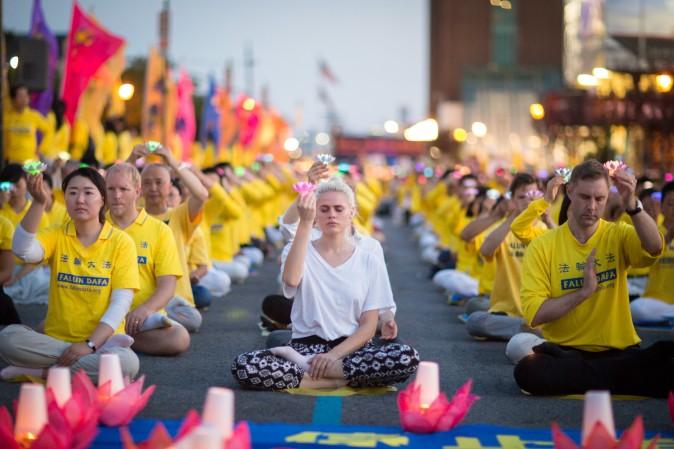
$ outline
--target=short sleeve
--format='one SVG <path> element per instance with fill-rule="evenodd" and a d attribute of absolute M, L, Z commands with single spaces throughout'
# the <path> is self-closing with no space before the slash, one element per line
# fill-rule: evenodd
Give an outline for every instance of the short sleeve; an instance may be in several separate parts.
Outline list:
<path fill-rule="evenodd" d="M 643 248 L 642 243 L 634 226 L 623 223 L 620 223 L 616 226 L 619 226 L 623 252 L 625 259 L 629 266 L 638 268 L 652 266 L 662 254 L 666 245 L 664 243 L 664 238 L 660 232 L 658 232 L 660 238 L 663 243 L 660 254 L 653 256 L 650 254 Z"/>
<path fill-rule="evenodd" d="M 153 257 L 154 263 L 154 272 L 157 277 L 173 275 L 179 277 L 183 276 L 182 267 L 179 258 L 175 239 L 172 232 L 168 226 L 160 222 L 158 228 L 159 238 L 156 240 L 159 245 L 155 245 L 156 253 Z"/>
<path fill-rule="evenodd" d="M 525 252 L 522 264 L 521 274 L 522 273 L 520 296 L 522 307 L 524 317 L 528 323 L 532 322 L 543 302 L 551 297 L 551 281 L 549 269 L 549 264 L 546 260 L 543 242 L 540 240 L 534 240 Z"/>
<path fill-rule="evenodd" d="M 383 261 L 379 259 L 373 254 L 367 254 L 368 260 L 368 271 L 367 275 L 369 282 L 367 293 L 362 311 L 365 312 L 372 310 L 389 309 L 395 308 L 391 286 L 386 266 Z"/>
<path fill-rule="evenodd" d="M 64 228 L 60 226 L 56 226 L 38 231 L 36 238 L 39 243 L 42 247 L 44 252 L 44 261 L 50 260 L 56 250 L 57 245 L 59 237 L 64 233 Z M 135 255 L 135 247 L 133 251 Z"/>
<path fill-rule="evenodd" d="M 298 287 L 293 287 L 286 284 L 283 280 L 283 276 L 285 264 L 288 255 L 290 251 L 292 244 L 291 240 L 284 248 L 281 257 L 281 269 L 280 271 L 281 275 L 281 279 L 282 293 L 284 297 L 288 298 L 292 298 L 297 294 Z M 305 259 L 305 267 L 306 265 L 306 257 Z"/>
<path fill-rule="evenodd" d="M 139 290 L 139 273 L 137 259 L 137 254 L 134 242 L 131 237 L 119 230 L 117 237 L 108 241 L 107 244 L 116 245 L 115 252 L 113 269 L 111 275 L 111 289 L 130 289 L 135 291 Z"/>

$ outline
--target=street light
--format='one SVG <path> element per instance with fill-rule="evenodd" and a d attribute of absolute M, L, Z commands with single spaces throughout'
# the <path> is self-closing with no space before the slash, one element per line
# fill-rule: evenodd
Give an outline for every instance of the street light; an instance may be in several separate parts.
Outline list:
<path fill-rule="evenodd" d="M 667 74 L 658 74 L 656 77 L 656 88 L 658 92 L 665 93 L 669 92 L 673 88 L 674 80 L 671 75 Z"/>
<path fill-rule="evenodd" d="M 592 75 L 597 79 L 608 79 L 610 75 L 610 71 L 605 68 L 601 67 L 595 67 L 592 71 Z"/>
<path fill-rule="evenodd" d="M 478 121 L 479 122 L 473 122 L 471 126 L 471 130 L 474 135 L 479 138 L 482 138 L 486 136 L 488 130 L 486 124 L 483 123 Z"/>
<path fill-rule="evenodd" d="M 315 136 L 315 140 L 316 144 L 321 145 L 321 146 L 329 144 L 330 140 L 330 136 L 326 133 L 324 132 L 320 132 Z"/>
<path fill-rule="evenodd" d="M 9 63 L 11 69 L 16 69 L 18 66 L 19 62 L 19 58 L 18 56 L 14 56 L 10 58 Z"/>
<path fill-rule="evenodd" d="M 577 77 L 577 83 L 582 87 L 594 87 L 599 85 L 598 81 L 596 77 L 590 74 L 588 74 L 582 73 L 584 74 L 579 74 Z"/>
<path fill-rule="evenodd" d="M 124 83 L 119 86 L 118 91 L 118 95 L 123 101 L 127 101 L 131 99 L 134 95 L 135 89 L 134 85 L 133 85 L 129 83 Z"/>
<path fill-rule="evenodd" d="M 543 105 L 539 103 L 535 103 L 530 105 L 529 110 L 531 117 L 535 120 L 539 120 L 543 119 L 545 115 L 545 111 Z"/>
<path fill-rule="evenodd" d="M 453 139 L 458 142 L 464 142 L 468 139 L 468 134 L 465 129 L 461 128 L 457 128 L 453 131 L 452 135 Z"/>
<path fill-rule="evenodd" d="M 246 101 L 245 99 L 242 106 L 244 110 L 249 111 L 253 111 L 253 108 L 254 110 L 256 104 L 255 100 L 251 98 L 247 98 Z"/>
<path fill-rule="evenodd" d="M 430 118 L 418 122 L 404 130 L 404 138 L 409 141 L 435 141 L 438 137 L 438 125 L 436 120 Z"/>
<path fill-rule="evenodd" d="M 387 120 L 384 124 L 384 128 L 387 133 L 391 134 L 395 134 L 399 132 L 399 125 L 396 121 L 392 120 Z"/>
<path fill-rule="evenodd" d="M 284 147 L 285 151 L 292 152 L 296 151 L 299 147 L 299 140 L 293 137 L 291 137 L 286 139 L 284 143 Z"/>

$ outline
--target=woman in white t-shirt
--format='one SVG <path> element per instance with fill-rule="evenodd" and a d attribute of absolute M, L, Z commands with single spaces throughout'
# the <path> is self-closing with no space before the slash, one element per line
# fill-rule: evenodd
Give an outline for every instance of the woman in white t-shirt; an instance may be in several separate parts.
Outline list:
<path fill-rule="evenodd" d="M 352 189 L 339 179 L 332 179 L 317 186 L 316 192 L 304 195 L 298 199 L 299 223 L 295 237 L 283 260 L 282 273 L 284 297 L 295 297 L 292 310 L 293 338 L 288 346 L 250 352 L 238 356 L 232 364 L 232 373 L 243 387 L 264 390 L 278 390 L 301 387 L 310 388 L 382 386 L 403 382 L 417 370 L 418 358 L 416 350 L 407 345 L 392 342 L 377 347 L 370 341 L 375 333 L 380 309 L 390 309 L 394 304 L 388 275 L 382 259 L 356 245 L 350 235 L 355 209 L 355 198 Z M 314 224 L 321 230 L 321 237 L 315 240 L 310 239 Z"/>

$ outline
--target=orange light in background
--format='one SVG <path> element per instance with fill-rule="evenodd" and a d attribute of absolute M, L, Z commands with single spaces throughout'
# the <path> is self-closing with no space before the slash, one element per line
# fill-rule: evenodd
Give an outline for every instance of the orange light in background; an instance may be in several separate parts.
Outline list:
<path fill-rule="evenodd" d="M 124 83 L 119 86 L 118 91 L 118 95 L 123 101 L 127 101 L 131 99 L 134 95 L 135 89 L 134 85 L 133 85 L 129 83 Z"/>
<path fill-rule="evenodd" d="M 531 117 L 535 120 L 539 120 L 543 119 L 545 115 L 545 111 L 543 105 L 539 103 L 535 103 L 530 105 L 529 110 Z"/>
<path fill-rule="evenodd" d="M 665 93 L 669 92 L 673 88 L 674 80 L 671 75 L 667 74 L 658 74 L 656 77 L 656 88 L 658 92 Z"/>

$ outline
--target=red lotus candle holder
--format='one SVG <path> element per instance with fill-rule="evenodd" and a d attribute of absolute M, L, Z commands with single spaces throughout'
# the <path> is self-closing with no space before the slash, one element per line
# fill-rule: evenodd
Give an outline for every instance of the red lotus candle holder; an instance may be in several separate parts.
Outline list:
<path fill-rule="evenodd" d="M 161 421 L 156 424 L 147 440 L 139 443 L 135 443 L 132 436 L 126 427 L 120 428 L 120 434 L 124 449 L 168 449 L 174 447 L 189 447 L 189 439 L 192 432 L 201 426 L 201 420 L 198 413 L 194 410 L 190 410 L 183 421 L 175 438 L 172 438 Z M 234 429 L 230 437 L 223 442 L 222 449 L 251 449 L 252 446 L 249 427 L 246 422 L 240 422 Z"/>
<path fill-rule="evenodd" d="M 444 392 L 440 392 L 436 399 L 429 405 L 421 404 L 421 386 L 414 381 L 404 390 L 399 393 L 397 400 L 402 429 L 416 433 L 429 433 L 447 431 L 455 427 L 463 420 L 478 397 L 471 394 L 472 380 L 468 380 L 465 384 L 458 389 L 450 402 Z"/>
<path fill-rule="evenodd" d="M 144 409 L 155 389 L 154 385 L 149 387 L 143 392 L 144 376 L 133 382 L 125 379 L 125 385 L 121 390 L 114 394 L 110 393 L 111 383 L 107 382 L 96 388 L 87 375 L 81 372 L 76 375 L 77 382 L 73 382 L 73 394 L 77 393 L 89 398 L 98 410 L 100 423 L 112 427 L 128 425 L 131 421 L 140 411 Z"/>
<path fill-rule="evenodd" d="M 552 423 L 552 435 L 555 449 L 641 449 L 644 442 L 644 429 L 642 417 L 638 416 L 627 430 L 622 435 L 620 439 L 616 441 L 606 428 L 602 422 L 598 421 L 594 426 L 588 435 L 583 445 L 578 445 L 560 429 L 556 423 Z M 659 437 L 655 436 L 646 449 L 655 449 Z"/>

